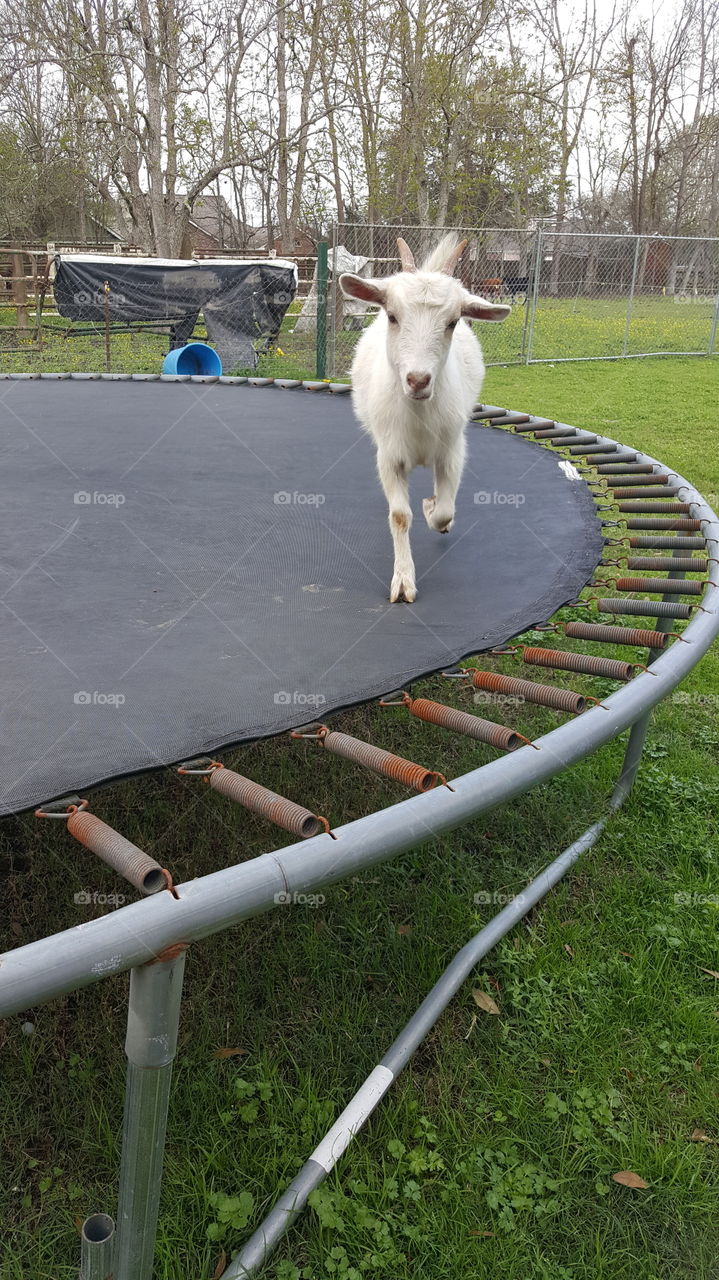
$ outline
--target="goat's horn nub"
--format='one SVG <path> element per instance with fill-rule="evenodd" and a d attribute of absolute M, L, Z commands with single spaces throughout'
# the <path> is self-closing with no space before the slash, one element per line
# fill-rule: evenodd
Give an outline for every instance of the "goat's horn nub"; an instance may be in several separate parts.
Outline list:
<path fill-rule="evenodd" d="M 453 249 L 442 268 L 442 272 L 447 274 L 453 276 L 457 265 L 468 244 L 468 240 L 464 239 Z"/>
<path fill-rule="evenodd" d="M 397 243 L 403 271 L 408 272 L 416 272 L 416 267 L 413 255 L 411 250 L 406 242 L 403 238 L 399 237 Z"/>

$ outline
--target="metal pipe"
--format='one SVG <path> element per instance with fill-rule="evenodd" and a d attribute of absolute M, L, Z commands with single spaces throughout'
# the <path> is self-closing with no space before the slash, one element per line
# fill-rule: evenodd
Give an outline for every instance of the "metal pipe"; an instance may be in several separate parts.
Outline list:
<path fill-rule="evenodd" d="M 272 908 L 276 894 L 311 891 L 386 860 L 529 790 L 611 741 L 671 692 L 706 652 L 719 632 L 719 596 L 712 590 L 683 633 L 683 643 L 671 645 L 651 667 L 595 707 L 537 739 L 534 745 L 497 758 L 451 782 L 453 788 L 440 787 L 338 828 L 335 841 L 325 834 L 188 882 L 176 889 L 177 897 L 165 892 L 118 909 L 102 918 L 23 946 L 0 957 L 0 1016 L 19 1011 L 145 962 L 171 943 L 196 940 Z M 701 495 L 680 476 L 676 476 L 703 523 L 711 561 L 708 582 L 719 586 L 719 521 Z M 641 460 L 657 462 L 645 454 Z"/>
<path fill-rule="evenodd" d="M 622 357 L 627 358 L 631 321 L 639 264 L 639 258 L 641 246 L 641 237 L 637 234 L 635 245 L 635 249 L 630 290 L 628 301 L 624 335 L 622 349 Z"/>
<path fill-rule="evenodd" d="M 260 1226 L 222 1274 L 221 1280 L 250 1280 L 260 1272 L 276 1246 L 306 1206 L 310 1193 L 323 1182 L 389 1089 L 476 965 L 560 880 L 584 852 L 596 842 L 605 826 L 604 819 L 592 825 L 461 949 L 384 1056 L 317 1147 Z"/>
<path fill-rule="evenodd" d="M 114 1220 L 108 1214 L 98 1213 L 87 1218 L 81 1226 L 81 1258 L 79 1280 L 113 1280 L 113 1261 L 115 1226 Z"/>
<path fill-rule="evenodd" d="M 171 1074 L 177 1043 L 184 965 L 184 950 L 170 959 L 160 960 L 133 969 L 131 973 L 125 1050 L 128 1060 L 118 1205 L 118 1222 L 114 1280 L 152 1280 Z"/>

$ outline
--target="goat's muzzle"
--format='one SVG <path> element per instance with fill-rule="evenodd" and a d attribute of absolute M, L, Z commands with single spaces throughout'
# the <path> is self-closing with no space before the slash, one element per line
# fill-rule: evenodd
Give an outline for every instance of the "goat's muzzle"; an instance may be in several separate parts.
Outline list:
<path fill-rule="evenodd" d="M 411 372 L 406 375 L 406 387 L 407 393 L 412 398 L 418 400 L 430 399 L 432 393 L 431 384 L 432 379 L 430 373 L 419 373 Z"/>

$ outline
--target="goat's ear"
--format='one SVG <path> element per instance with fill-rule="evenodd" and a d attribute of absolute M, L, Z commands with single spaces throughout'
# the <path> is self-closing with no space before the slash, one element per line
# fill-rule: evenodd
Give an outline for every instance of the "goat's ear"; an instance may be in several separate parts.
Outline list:
<path fill-rule="evenodd" d="M 462 316 L 471 319 L 497 322 L 505 320 L 511 314 L 512 306 L 496 304 L 478 296 L 465 293 L 462 305 Z"/>
<path fill-rule="evenodd" d="M 339 276 L 339 284 L 345 296 L 355 298 L 365 302 L 383 305 L 386 299 L 386 291 L 382 282 L 365 278 L 347 272 Z"/>

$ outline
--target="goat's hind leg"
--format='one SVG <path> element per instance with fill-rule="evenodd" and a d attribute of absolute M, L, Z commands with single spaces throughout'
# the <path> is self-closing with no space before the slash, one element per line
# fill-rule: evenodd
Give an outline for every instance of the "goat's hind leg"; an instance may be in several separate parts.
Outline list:
<path fill-rule="evenodd" d="M 412 514 L 408 496 L 408 479 L 406 466 L 378 452 L 377 461 L 380 480 L 389 505 L 389 521 L 394 547 L 394 567 L 390 590 L 390 603 L 403 599 L 410 604 L 416 599 L 415 569 L 411 551 L 409 532 L 412 521 Z"/>
<path fill-rule="evenodd" d="M 435 493 L 432 497 L 423 500 L 423 510 L 426 521 L 430 529 L 442 533 L 448 533 L 454 520 L 456 495 L 459 485 L 464 463 L 464 448 L 462 440 L 458 447 L 447 452 L 442 458 L 435 461 L 434 470 Z"/>

